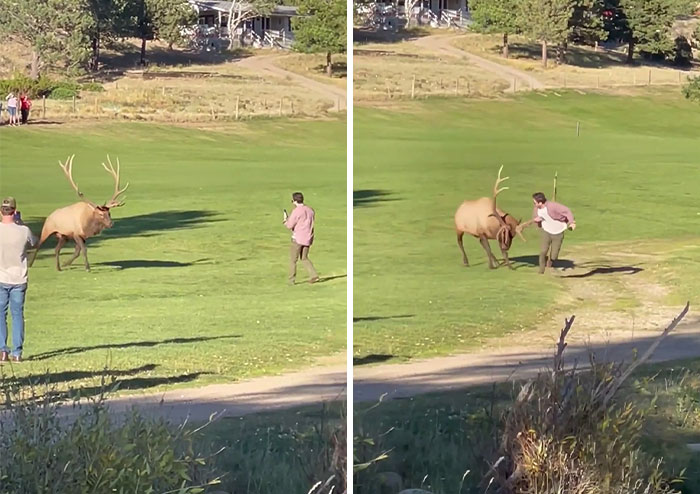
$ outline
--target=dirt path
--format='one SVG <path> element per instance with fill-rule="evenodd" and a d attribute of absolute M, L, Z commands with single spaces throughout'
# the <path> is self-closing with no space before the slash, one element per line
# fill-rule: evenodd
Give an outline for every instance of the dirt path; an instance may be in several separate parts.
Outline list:
<path fill-rule="evenodd" d="M 244 58 L 237 62 L 240 66 L 256 71 L 261 71 L 266 72 L 282 79 L 288 79 L 300 86 L 306 88 L 324 98 L 330 100 L 333 104 L 333 111 L 340 111 L 347 108 L 347 92 L 343 89 L 329 84 L 325 84 L 318 81 L 284 69 L 273 62 L 281 56 L 275 55 L 265 55 L 263 56 L 255 56 Z"/>
<path fill-rule="evenodd" d="M 437 35 L 433 36 L 422 37 L 412 42 L 416 45 L 433 52 L 450 56 L 461 58 L 465 58 L 475 65 L 500 77 L 509 83 L 509 87 L 508 92 L 533 90 L 534 89 L 545 89 L 544 84 L 531 75 L 517 69 L 497 63 L 465 51 L 454 46 L 449 42 L 455 37 L 452 35 Z"/>
<path fill-rule="evenodd" d="M 386 399 L 406 397 L 435 392 L 452 390 L 497 382 L 503 382 L 513 378 L 527 378 L 550 366 L 555 347 L 554 342 L 545 346 L 527 345 L 524 339 L 518 347 L 503 348 L 475 353 L 423 360 L 415 360 L 405 364 L 393 364 L 354 368 L 354 402 L 376 401 L 386 393 Z M 628 362 L 632 360 L 636 350 L 640 356 L 653 342 L 663 328 L 653 332 L 646 331 L 636 335 L 626 332 L 601 334 L 592 332 L 576 334 L 575 322 L 565 356 L 568 366 L 578 363 L 578 368 L 585 368 L 589 361 L 589 350 L 594 353 L 598 361 L 623 360 Z M 659 362 L 700 357 L 700 318 L 691 310 L 684 321 L 658 348 L 650 361 Z"/>
<path fill-rule="evenodd" d="M 113 398 L 106 402 L 112 413 L 121 414 L 135 407 L 143 414 L 163 417 L 176 423 L 180 423 L 187 419 L 193 421 L 206 421 L 213 413 L 225 417 L 236 417 L 256 413 L 292 408 L 345 398 L 346 388 L 346 373 L 345 354 L 320 360 L 319 365 L 297 372 L 274 376 L 263 377 L 235 383 L 212 385 L 196 388 L 179 389 L 156 393 L 146 393 Z M 69 418 L 77 413 L 73 408 L 65 407 L 61 411 L 62 416 Z"/>

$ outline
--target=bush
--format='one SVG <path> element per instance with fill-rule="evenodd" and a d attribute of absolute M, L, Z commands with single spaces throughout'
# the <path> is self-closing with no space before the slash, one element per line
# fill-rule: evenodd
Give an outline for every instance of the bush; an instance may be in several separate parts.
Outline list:
<path fill-rule="evenodd" d="M 68 80 L 58 81 L 42 76 L 38 80 L 34 80 L 22 74 L 16 74 L 10 79 L 0 80 L 0 92 L 3 96 L 12 91 L 16 93 L 27 92 L 31 98 L 40 98 L 44 96 L 55 99 L 70 99 L 78 95 L 81 90 L 96 92 L 105 90 L 101 84 L 92 82 L 81 85 L 76 82 Z"/>
<path fill-rule="evenodd" d="M 40 398 L 32 391 L 29 396 L 4 383 L 6 408 L 0 423 L 0 465 L 2 492 L 12 493 L 29 492 L 40 494 L 85 494 L 95 492 L 171 492 L 180 494 L 204 492 L 204 486 L 219 483 L 208 471 L 207 459 L 195 446 L 196 432 L 184 427 L 173 428 L 162 420 L 144 418 L 135 412 L 118 420 L 108 414 L 102 397 L 89 405 L 76 408 L 76 416 L 68 417 L 59 413 L 59 406 L 49 401 L 50 391 Z"/>
<path fill-rule="evenodd" d="M 90 83 L 83 83 L 81 86 L 81 90 L 91 92 L 103 92 L 104 88 L 101 84 L 93 82 L 88 82 Z"/>
<path fill-rule="evenodd" d="M 691 78 L 688 84 L 683 87 L 682 91 L 685 98 L 690 100 L 700 102 L 700 76 L 696 76 L 698 77 Z"/>

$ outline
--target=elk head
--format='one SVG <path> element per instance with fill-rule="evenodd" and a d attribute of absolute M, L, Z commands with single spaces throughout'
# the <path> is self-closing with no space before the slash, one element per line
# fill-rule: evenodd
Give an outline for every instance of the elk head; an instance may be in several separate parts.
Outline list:
<path fill-rule="evenodd" d="M 513 239 L 517 235 L 525 242 L 527 241 L 522 234 L 521 224 L 522 220 L 517 220 L 510 214 L 506 213 L 502 216 L 497 212 L 495 212 L 490 215 L 495 217 L 500 221 L 501 226 L 496 236 L 502 249 L 509 250 L 512 244 Z"/>
<path fill-rule="evenodd" d="M 110 215 L 110 209 L 122 206 L 126 203 L 119 197 L 128 189 L 129 183 L 124 187 L 120 189 L 120 165 L 118 157 L 116 171 L 108 155 L 107 160 L 109 166 L 102 162 L 103 168 L 111 175 L 115 182 L 113 196 L 101 206 L 85 198 L 84 194 L 80 191 L 72 176 L 72 169 L 74 154 L 67 159 L 65 164 L 58 162 L 71 185 L 81 200 L 92 208 L 93 214 L 93 225 L 94 233 L 98 233 L 104 229 L 110 228 L 114 225 Z"/>

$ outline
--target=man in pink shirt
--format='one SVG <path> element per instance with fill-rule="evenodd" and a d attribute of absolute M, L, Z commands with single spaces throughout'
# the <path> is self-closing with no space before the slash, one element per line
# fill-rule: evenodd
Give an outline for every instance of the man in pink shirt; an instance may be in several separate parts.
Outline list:
<path fill-rule="evenodd" d="M 292 196 L 292 202 L 295 208 L 288 217 L 286 210 L 284 212 L 284 223 L 287 228 L 293 232 L 290 253 L 289 284 L 294 286 L 296 277 L 296 271 L 297 261 L 300 260 L 310 274 L 310 283 L 316 283 L 319 279 L 318 275 L 312 263 L 308 258 L 308 254 L 314 238 L 314 229 L 315 213 L 313 209 L 305 205 L 303 194 L 299 192 L 295 192 Z"/>
<path fill-rule="evenodd" d="M 574 230 L 576 226 L 573 214 L 569 208 L 556 202 L 547 200 L 545 194 L 538 192 L 532 195 L 534 204 L 532 221 L 538 225 L 542 233 L 542 241 L 539 256 L 539 273 L 544 274 L 546 267 L 552 268 L 552 261 L 557 261 L 563 241 L 565 232 L 568 229 Z M 547 255 L 551 246 L 551 253 L 548 260 Z"/>

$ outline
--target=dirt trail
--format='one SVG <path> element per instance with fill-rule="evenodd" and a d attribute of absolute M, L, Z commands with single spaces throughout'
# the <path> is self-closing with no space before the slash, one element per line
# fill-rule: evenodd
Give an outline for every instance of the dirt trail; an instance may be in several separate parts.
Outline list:
<path fill-rule="evenodd" d="M 455 38 L 453 35 L 438 35 L 419 38 L 412 42 L 416 45 L 433 52 L 450 56 L 468 59 L 473 64 L 500 77 L 509 83 L 509 87 L 508 92 L 521 91 L 526 91 L 536 89 L 545 89 L 544 84 L 534 77 L 520 70 L 494 62 L 484 58 L 457 48 L 449 42 Z"/>
<path fill-rule="evenodd" d="M 129 411 L 135 407 L 144 415 L 159 416 L 179 424 L 187 419 L 193 421 L 206 421 L 213 413 L 225 417 L 236 417 L 256 413 L 292 408 L 345 398 L 346 386 L 346 373 L 345 354 L 320 360 L 319 365 L 302 371 L 275 376 L 268 376 L 235 383 L 211 385 L 198 388 L 177 389 L 158 393 L 146 393 L 112 398 L 107 401 L 107 405 L 114 414 L 121 414 Z M 69 406 L 61 409 L 62 416 L 69 418 L 78 412 Z"/>
<path fill-rule="evenodd" d="M 318 81 L 284 69 L 274 63 L 275 59 L 282 58 L 278 55 L 266 55 L 262 56 L 255 56 L 244 58 L 235 63 L 252 70 L 266 72 L 283 79 L 289 79 L 298 85 L 306 88 L 324 98 L 330 100 L 333 104 L 333 111 L 340 111 L 347 108 L 347 92 L 343 89 L 334 85 L 326 84 Z"/>
<path fill-rule="evenodd" d="M 427 393 L 452 390 L 520 378 L 532 377 L 542 370 L 550 368 L 555 344 L 545 346 L 512 348 L 423 360 L 414 360 L 407 364 L 394 364 L 354 368 L 354 402 L 377 401 L 383 394 L 389 399 L 413 396 Z M 585 368 L 589 362 L 589 350 L 595 354 L 598 361 L 622 360 L 631 361 L 637 350 L 639 355 L 649 347 L 660 332 L 645 332 L 641 335 L 633 335 L 628 332 L 612 334 L 591 334 L 588 342 L 580 336 L 570 343 L 564 355 L 569 366 L 577 363 L 579 368 Z M 689 323 L 679 325 L 677 329 L 667 337 L 657 350 L 650 361 L 659 362 L 689 358 L 700 357 L 700 320 L 690 318 Z M 576 334 L 576 323 L 571 333 Z"/>

